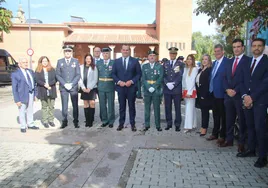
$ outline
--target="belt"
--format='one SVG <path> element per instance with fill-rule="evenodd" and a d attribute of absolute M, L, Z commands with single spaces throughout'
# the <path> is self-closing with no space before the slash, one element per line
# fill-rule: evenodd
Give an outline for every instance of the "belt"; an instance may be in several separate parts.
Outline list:
<path fill-rule="evenodd" d="M 149 84 L 153 84 L 157 82 L 153 80 L 152 80 L 147 80 L 148 85 Z"/>
<path fill-rule="evenodd" d="M 99 81 L 113 81 L 113 78 L 99 78 Z"/>
<path fill-rule="evenodd" d="M 28 91 L 30 92 L 28 93 L 32 94 L 34 91 L 34 89 Z"/>

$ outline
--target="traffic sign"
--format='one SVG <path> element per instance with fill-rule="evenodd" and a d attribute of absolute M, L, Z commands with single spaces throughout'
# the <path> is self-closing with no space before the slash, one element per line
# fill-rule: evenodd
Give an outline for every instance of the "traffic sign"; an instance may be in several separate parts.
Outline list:
<path fill-rule="evenodd" d="M 34 54 L 34 50 L 30 48 L 27 50 L 27 54 L 30 56 L 32 56 Z"/>

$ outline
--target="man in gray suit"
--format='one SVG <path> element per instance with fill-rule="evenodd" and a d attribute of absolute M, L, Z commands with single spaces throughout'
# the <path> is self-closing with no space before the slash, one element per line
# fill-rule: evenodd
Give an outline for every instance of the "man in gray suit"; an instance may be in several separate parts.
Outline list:
<path fill-rule="evenodd" d="M 68 115 L 68 105 L 69 95 L 70 93 L 73 110 L 73 116 L 74 120 L 73 121 L 75 128 L 79 128 L 78 121 L 79 123 L 78 116 L 78 82 L 80 78 L 80 72 L 79 63 L 77 59 L 73 58 L 72 59 L 73 47 L 69 45 L 65 45 L 64 47 L 63 45 L 64 54 L 64 58 L 58 60 L 57 64 L 56 73 L 56 77 L 60 84 L 59 88 L 61 93 L 62 111 L 63 120 L 62 121 L 61 129 L 65 128 L 68 124 L 67 113 Z"/>

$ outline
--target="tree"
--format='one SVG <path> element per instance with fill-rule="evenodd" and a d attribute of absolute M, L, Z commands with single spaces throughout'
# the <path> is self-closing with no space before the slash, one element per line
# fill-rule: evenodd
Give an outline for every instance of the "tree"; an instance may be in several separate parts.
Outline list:
<path fill-rule="evenodd" d="M 8 10 L 3 7 L 2 8 L 2 3 L 6 2 L 4 1 L 6 0 L 0 0 L 0 33 L 4 31 L 4 32 L 9 33 L 9 29 L 12 25 L 11 19 L 12 17 L 12 12 Z M 0 40 L 2 40 L 1 36 L 0 35 Z"/>
<path fill-rule="evenodd" d="M 262 31 L 266 29 L 268 24 L 268 0 L 197 0 L 198 7 L 195 11 L 196 15 L 203 13 L 210 17 L 207 23 L 211 24 L 215 20 L 218 25 L 222 25 L 221 29 L 224 33 L 224 31 L 228 30 L 229 34 L 228 34 L 231 38 L 235 38 L 236 36 L 240 36 L 242 27 L 244 23 L 248 21 L 254 21 L 254 26 L 251 32 L 257 33 Z"/>
<path fill-rule="evenodd" d="M 194 49 L 196 50 L 197 54 L 196 53 L 195 57 L 197 61 L 201 61 L 202 55 L 207 54 L 208 54 L 213 57 L 214 57 L 213 52 L 213 46 L 214 48 L 213 39 L 212 41 L 213 37 L 211 36 L 203 36 L 201 32 L 194 32 L 192 35 L 192 40 L 194 44 Z"/>

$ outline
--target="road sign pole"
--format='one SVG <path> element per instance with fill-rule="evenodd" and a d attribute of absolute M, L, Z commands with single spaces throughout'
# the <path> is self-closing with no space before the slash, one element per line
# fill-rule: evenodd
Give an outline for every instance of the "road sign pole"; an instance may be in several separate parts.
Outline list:
<path fill-rule="evenodd" d="M 32 49 L 31 33 L 31 22 L 30 7 L 30 0 L 28 0 L 28 5 L 29 19 L 28 24 L 29 22 L 29 48 Z M 32 56 L 30 56 L 30 69 L 32 69 Z"/>

